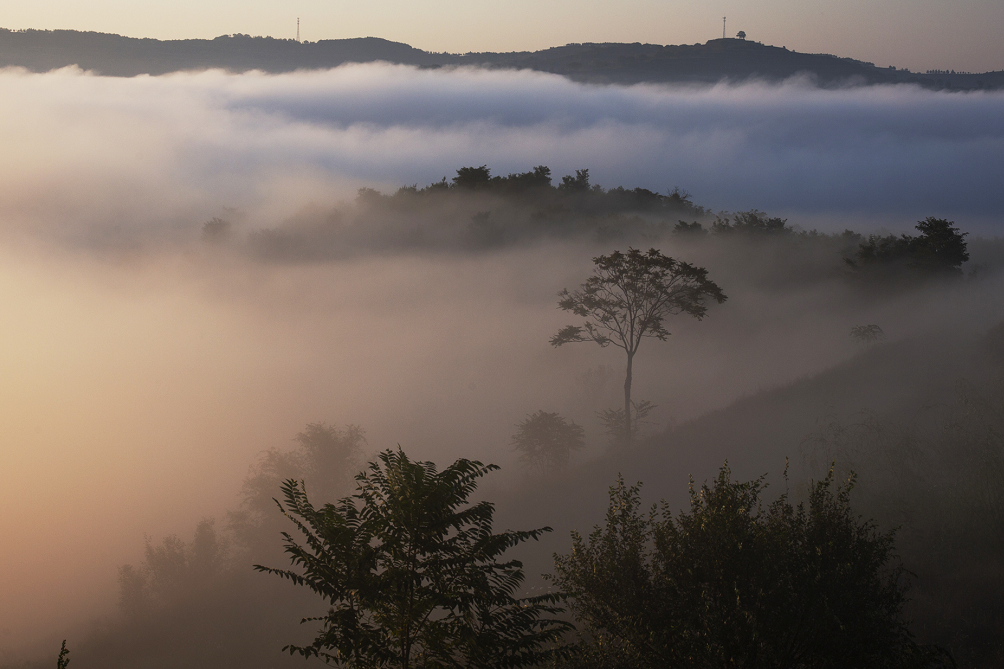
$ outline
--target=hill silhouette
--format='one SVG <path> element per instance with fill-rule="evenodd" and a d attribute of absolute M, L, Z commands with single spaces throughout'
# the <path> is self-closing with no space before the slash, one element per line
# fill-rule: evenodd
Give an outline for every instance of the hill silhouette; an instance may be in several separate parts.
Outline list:
<path fill-rule="evenodd" d="M 911 83 L 938 90 L 1004 89 L 1004 70 L 979 74 L 942 71 L 919 73 L 826 54 L 809 54 L 740 39 L 714 39 L 704 44 L 672 45 L 609 43 L 572 44 L 531 52 L 449 54 L 428 52 L 404 44 L 373 37 L 308 42 L 235 34 L 211 39 L 169 40 L 143 39 L 96 32 L 0 29 L 0 67 L 21 67 L 37 73 L 74 65 L 107 76 L 159 75 L 177 71 L 219 69 L 235 72 L 258 70 L 271 73 L 330 68 L 347 63 L 386 62 L 428 68 L 459 66 L 532 70 L 558 74 L 580 82 L 624 84 L 651 83 L 711 84 L 726 81 L 735 83 L 749 80 L 780 81 L 800 74 L 823 86 Z"/>

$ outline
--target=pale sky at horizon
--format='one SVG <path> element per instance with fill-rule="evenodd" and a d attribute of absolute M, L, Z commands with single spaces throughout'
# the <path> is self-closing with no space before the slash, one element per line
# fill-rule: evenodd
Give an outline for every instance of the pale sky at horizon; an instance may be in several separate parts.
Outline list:
<path fill-rule="evenodd" d="M 350 7 L 330 0 L 190 0 L 131 2 L 120 0 L 13 0 L 0 7 L 0 28 L 71 29 L 164 39 L 206 38 L 235 33 L 295 38 L 297 17 L 301 18 L 301 38 L 308 41 L 371 36 L 402 42 L 430 51 L 531 51 L 573 42 L 639 42 L 661 44 L 701 43 L 722 36 L 722 16 L 728 16 L 728 37 L 743 29 L 750 39 L 803 52 L 832 54 L 920 71 L 931 69 L 982 71 L 1004 70 L 1004 2 L 997 0 L 847 0 L 838 3 L 831 0 L 721 0 L 715 3 L 686 3 L 675 0 L 627 0 L 617 3 L 588 0 L 512 0 L 504 4 L 475 0 L 432 0 L 422 3 L 388 0 Z"/>

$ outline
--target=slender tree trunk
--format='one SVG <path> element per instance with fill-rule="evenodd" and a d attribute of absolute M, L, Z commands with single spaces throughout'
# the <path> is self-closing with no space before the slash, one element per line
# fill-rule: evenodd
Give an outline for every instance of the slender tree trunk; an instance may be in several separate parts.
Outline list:
<path fill-rule="evenodd" d="M 626 377 L 624 385 L 624 428 L 625 446 L 630 446 L 632 439 L 632 411 L 631 396 L 632 376 L 633 356 L 633 352 L 628 352 L 626 371 Z"/>

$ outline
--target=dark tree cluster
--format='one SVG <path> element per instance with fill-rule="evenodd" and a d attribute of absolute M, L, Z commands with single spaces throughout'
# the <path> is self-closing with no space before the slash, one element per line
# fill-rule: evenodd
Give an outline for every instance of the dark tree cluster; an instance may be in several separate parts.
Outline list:
<path fill-rule="evenodd" d="M 680 219 L 671 231 L 676 235 L 697 237 L 709 234 L 720 236 L 733 235 L 751 238 L 770 236 L 787 236 L 796 234 L 795 229 L 787 225 L 787 219 L 776 217 L 770 217 L 765 213 L 756 209 L 732 214 L 721 213 L 716 216 L 708 229 L 698 221 L 688 222 Z M 801 235 L 815 236 L 819 233 L 808 232 Z"/>
<path fill-rule="evenodd" d="M 345 204 L 332 209 L 309 208 L 277 225 L 247 232 L 242 243 L 231 221 L 218 217 L 202 224 L 201 237 L 206 246 L 222 247 L 245 243 L 248 253 L 269 261 L 325 261 L 366 253 L 429 251 L 489 251 L 521 244 L 570 239 L 588 239 L 612 245 L 648 246 L 670 238 L 675 243 L 697 243 L 702 240 L 749 259 L 773 257 L 768 263 L 779 281 L 827 280 L 844 271 L 872 282 L 903 278 L 902 285 L 921 277 L 958 275 L 967 255 L 965 237 L 952 222 L 930 217 L 919 223 L 920 236 L 864 236 L 851 230 L 832 235 L 790 224 L 788 220 L 756 209 L 716 213 L 694 202 L 690 194 L 676 187 L 662 194 L 643 188 L 605 187 L 593 183 L 588 168 L 555 180 L 549 167 L 540 165 L 527 171 L 497 175 L 486 165 L 460 167 L 452 179 L 445 177 L 424 187 L 409 184 L 388 195 L 368 187 L 359 190 L 354 205 Z"/>
<path fill-rule="evenodd" d="M 555 412 L 547 412 L 539 410 L 517 425 L 517 431 L 511 436 L 511 445 L 519 454 L 519 460 L 528 469 L 543 473 L 552 473 L 566 466 L 569 461 L 572 452 L 582 450 L 585 444 L 584 429 L 573 421 L 567 420 Z"/>
<path fill-rule="evenodd" d="M 960 232 L 953 221 L 929 217 L 915 225 L 920 235 L 881 236 L 871 235 L 857 247 L 853 258 L 845 259 L 849 266 L 862 275 L 897 276 L 915 275 L 928 276 L 962 276 L 962 263 L 970 260 L 965 239 L 968 233 Z"/>
<path fill-rule="evenodd" d="M 787 220 L 776 217 L 770 217 L 763 212 L 756 210 L 751 210 L 746 212 L 739 212 L 732 215 L 719 215 L 712 225 L 711 232 L 715 234 L 743 234 L 751 236 L 778 235 L 790 235 L 795 231 L 787 225 Z"/>
<path fill-rule="evenodd" d="M 142 655 L 161 664 L 173 653 L 180 666 L 221 666 L 279 649 L 344 667 L 418 668 L 423 667 L 606 669 L 661 667 L 811 668 L 852 667 L 949 667 L 952 659 L 937 648 L 917 645 L 902 616 L 908 575 L 896 556 L 893 537 L 850 511 L 851 480 L 838 486 L 832 473 L 811 487 L 806 504 L 791 504 L 786 493 L 770 504 L 764 501 L 764 479 L 736 483 L 725 466 L 713 483 L 691 488 L 690 511 L 673 514 L 665 503 L 646 512 L 639 503 L 640 486 L 612 486 L 606 522 L 586 537 L 573 532 L 571 553 L 556 556 L 552 590 L 526 597 L 522 564 L 504 554 L 551 529 L 493 531 L 494 505 L 472 499 L 480 479 L 498 467 L 461 459 L 440 471 L 432 462 L 411 461 L 401 450 L 384 452 L 355 477 L 355 494 L 321 505 L 310 502 L 305 482 L 290 477 L 279 485 L 282 503 L 271 500 L 273 516 L 294 530 L 281 532 L 288 568 L 256 566 L 258 570 L 288 580 L 324 601 L 323 609 L 246 576 L 246 563 L 227 567 L 226 550 L 209 521 L 200 524 L 190 544 L 173 537 L 149 546 L 143 567 L 122 569 L 123 610 L 128 616 L 128 643 L 88 640 L 80 645 L 84 656 L 120 660 Z M 513 443 L 540 458 L 562 460 L 581 443 L 581 428 L 553 414 L 538 412 L 522 423 Z M 353 468 L 361 430 L 313 423 L 297 437 L 300 472 L 323 461 Z M 245 483 L 254 501 L 281 468 L 274 453 L 263 456 Z M 300 619 L 319 628 L 311 642 L 278 621 Z M 320 484 L 314 497 L 332 499 L 339 487 Z M 239 660 L 219 638 L 243 640 Z M 268 539 L 275 544 L 275 526 L 269 525 Z M 141 591 L 146 599 L 128 599 Z"/>
<path fill-rule="evenodd" d="M 275 226 L 251 231 L 246 236 L 248 251 L 259 258 L 276 261 L 314 261 L 334 259 L 362 252 L 433 250 L 476 251 L 550 239 L 593 238 L 609 241 L 651 238 L 668 233 L 680 217 L 706 219 L 711 212 L 693 202 L 689 194 L 676 188 L 664 194 L 641 188 L 606 188 L 592 183 L 588 169 L 577 170 L 554 185 L 550 168 L 541 165 L 525 172 L 494 176 L 488 166 L 461 167 L 450 181 L 445 177 L 427 186 L 407 185 L 388 195 L 371 188 L 360 188 L 353 206 L 343 205 L 330 210 L 308 209 Z M 201 228 L 204 243 L 237 243 L 225 221 L 210 221 Z"/>
<path fill-rule="evenodd" d="M 582 639 L 564 666 L 578 669 L 728 667 L 749 669 L 905 667 L 935 667 L 951 661 L 941 650 L 917 646 L 902 617 L 907 575 L 895 556 L 893 534 L 879 532 L 873 522 L 860 520 L 850 509 L 849 495 L 853 480 L 836 486 L 832 472 L 812 487 L 807 504 L 792 505 L 786 492 L 768 506 L 763 503 L 764 479 L 735 483 L 725 466 L 713 484 L 691 489 L 690 511 L 674 515 L 665 503 L 646 512 L 639 503 L 640 485 L 627 487 L 622 480 L 612 487 L 606 521 L 585 538 L 574 532 L 571 554 L 556 556 L 554 583 L 570 596 L 571 608 L 582 627 Z"/>
<path fill-rule="evenodd" d="M 592 182 L 588 169 L 577 169 L 574 175 L 566 175 L 554 186 L 550 167 L 540 165 L 527 172 L 493 176 L 488 165 L 461 167 L 449 182 L 446 177 L 423 188 L 404 186 L 391 196 L 385 196 L 372 189 L 361 189 L 359 193 L 361 199 L 371 204 L 382 202 L 389 203 L 395 200 L 406 200 L 412 196 L 452 193 L 456 195 L 478 193 L 512 199 L 523 199 L 526 205 L 549 205 L 603 214 L 636 212 L 655 213 L 673 213 L 703 218 L 711 212 L 693 203 L 690 194 L 677 188 L 664 195 L 644 188 L 625 189 L 621 186 L 608 189 Z"/>
<path fill-rule="evenodd" d="M 303 485 L 293 479 L 283 483 L 281 511 L 298 529 L 298 537 L 284 532 L 285 549 L 295 569 L 279 569 L 256 565 L 257 570 L 274 574 L 312 590 L 330 606 L 326 615 L 309 620 L 321 623 L 321 631 L 309 646 L 288 645 L 285 650 L 345 667 L 410 669 L 427 667 L 512 668 L 538 665 L 551 656 L 554 646 L 571 625 L 553 616 L 562 612 L 557 594 L 517 598 L 524 576 L 520 561 L 501 558 L 507 550 L 551 530 L 547 527 L 526 531 L 493 532 L 494 506 L 488 502 L 469 503 L 479 478 L 498 467 L 462 458 L 440 472 L 432 462 L 413 462 L 400 450 L 384 452 L 358 476 L 356 494 L 318 508 L 309 502 Z"/>
<path fill-rule="evenodd" d="M 492 504 L 468 502 L 478 479 L 496 467 L 462 459 L 440 472 L 430 462 L 412 462 L 401 450 L 385 452 L 358 477 L 356 494 L 319 508 L 310 503 L 300 482 L 283 483 L 281 510 L 299 532 L 282 534 L 293 569 L 255 567 L 312 590 L 330 606 L 326 615 L 303 620 L 322 625 L 311 645 L 288 645 L 285 650 L 345 667 L 523 667 L 548 665 L 564 669 L 681 668 L 805 669 L 948 666 L 952 660 L 941 650 L 917 645 L 903 620 L 907 573 L 896 557 L 893 535 L 854 515 L 848 501 L 854 478 L 837 485 L 832 472 L 811 487 L 807 503 L 793 505 L 786 494 L 765 505 L 763 480 L 734 482 L 726 465 L 712 485 L 692 486 L 690 510 L 675 516 L 665 503 L 646 512 L 640 507 L 639 486 L 627 487 L 621 479 L 611 490 L 606 522 L 585 538 L 573 532 L 571 554 L 555 556 L 554 593 L 516 598 L 524 574 L 518 561 L 500 559 L 505 551 L 550 529 L 492 533 Z M 567 599 L 579 630 L 579 641 L 571 642 L 572 623 L 560 618 Z"/>

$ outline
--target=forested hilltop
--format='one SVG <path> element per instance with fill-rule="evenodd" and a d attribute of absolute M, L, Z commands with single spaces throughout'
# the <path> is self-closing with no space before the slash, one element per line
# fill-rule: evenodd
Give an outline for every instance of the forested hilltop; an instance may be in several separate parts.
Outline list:
<path fill-rule="evenodd" d="M 258 70 L 274 73 L 330 68 L 343 64 L 381 61 L 422 67 L 465 66 L 528 69 L 557 74 L 582 82 L 627 84 L 644 83 L 690 83 L 705 84 L 753 80 L 778 81 L 797 75 L 807 75 L 823 86 L 913 83 L 939 90 L 1001 89 L 1004 85 L 1004 70 L 985 73 L 959 73 L 950 70 L 919 73 L 826 54 L 806 54 L 745 39 L 713 39 L 704 44 L 670 45 L 607 43 L 572 44 L 531 52 L 449 54 L 427 52 L 404 44 L 373 37 L 308 42 L 235 34 L 212 39 L 170 40 L 142 39 L 95 32 L 0 29 L 0 67 L 14 66 L 40 72 L 74 65 L 109 76 L 155 75 L 178 71 L 220 68 L 235 72 Z"/>

